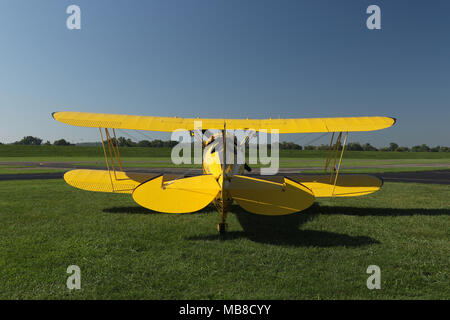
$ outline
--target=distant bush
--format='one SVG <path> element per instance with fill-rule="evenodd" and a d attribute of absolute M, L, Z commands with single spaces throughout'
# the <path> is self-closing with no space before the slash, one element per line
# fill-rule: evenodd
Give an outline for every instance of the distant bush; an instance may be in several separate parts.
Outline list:
<path fill-rule="evenodd" d="M 378 151 L 378 149 L 370 144 L 371 143 L 367 143 L 362 146 L 364 152 L 365 151 Z"/>
<path fill-rule="evenodd" d="M 59 140 L 54 141 L 53 145 L 54 144 L 56 146 L 70 146 L 75 145 L 70 143 L 64 139 L 61 139 Z"/>
<path fill-rule="evenodd" d="M 348 144 L 347 149 L 347 150 L 352 151 L 363 151 L 363 148 L 359 142 L 352 142 Z"/>
<path fill-rule="evenodd" d="M 439 152 L 440 148 L 440 146 L 437 146 L 429 149 L 431 150 L 429 151 L 434 152 Z"/>
<path fill-rule="evenodd" d="M 137 144 L 138 147 L 151 147 L 151 142 L 147 140 L 141 140 L 143 141 L 139 141 Z"/>
<path fill-rule="evenodd" d="M 118 145 L 121 147 L 132 147 L 138 145 L 130 139 L 129 138 L 127 139 L 123 137 L 119 137 L 117 140 L 118 140 Z"/>
<path fill-rule="evenodd" d="M 419 146 L 417 145 L 418 146 L 413 146 L 411 149 L 411 151 L 416 152 L 430 152 L 431 149 L 425 144 L 423 144 Z"/>
<path fill-rule="evenodd" d="M 138 142 L 134 142 L 129 137 L 128 139 L 124 137 L 119 137 L 118 140 L 119 147 L 146 147 L 161 148 L 172 147 L 179 143 L 176 141 L 163 141 L 159 139 L 151 140 L 153 141 L 146 140 L 142 140 Z"/>
<path fill-rule="evenodd" d="M 395 143 L 391 142 L 388 148 L 388 151 L 397 151 L 397 150 L 399 147 L 399 145 Z"/>
<path fill-rule="evenodd" d="M 31 136 L 27 136 L 22 139 L 22 140 L 14 142 L 13 144 L 20 145 L 41 145 L 42 141 L 42 139 L 35 137 Z"/>
<path fill-rule="evenodd" d="M 280 149 L 295 150 L 301 150 L 303 149 L 302 146 L 299 145 L 292 142 L 281 142 L 283 143 L 279 144 Z"/>
<path fill-rule="evenodd" d="M 322 144 L 322 145 L 317 146 L 316 149 L 317 150 L 327 150 L 329 149 L 329 145 Z"/>

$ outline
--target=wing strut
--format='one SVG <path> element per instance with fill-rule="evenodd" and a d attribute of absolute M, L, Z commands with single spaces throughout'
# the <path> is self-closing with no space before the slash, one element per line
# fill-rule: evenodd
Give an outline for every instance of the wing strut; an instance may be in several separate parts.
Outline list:
<path fill-rule="evenodd" d="M 345 137 L 344 142 L 342 146 L 342 150 L 341 152 L 339 162 L 336 171 L 334 182 L 333 184 L 332 197 L 334 197 L 335 193 L 335 189 L 340 169 L 343 156 L 343 155 L 348 138 L 348 132 L 347 132 Z"/>
<path fill-rule="evenodd" d="M 123 172 L 122 162 L 120 157 L 118 141 L 116 135 L 114 127 L 113 130 L 113 138 L 108 129 L 104 127 L 106 142 L 103 136 L 102 129 L 103 128 L 99 128 L 102 145 L 104 153 L 105 159 L 106 164 L 113 192 L 114 192 L 114 186 L 113 179 L 111 175 L 111 167 L 113 172 L 115 180 L 118 181 L 115 163 L 116 162 L 121 172 Z M 105 141 L 107 145 L 108 151 L 108 154 L 106 150 Z"/>
<path fill-rule="evenodd" d="M 325 165 L 324 172 L 326 173 L 331 160 L 331 156 L 330 158 L 332 152 L 331 149 L 332 151 L 333 142 L 335 134 L 335 132 L 333 132 L 332 135 L 329 148 L 328 151 L 328 152 Z"/>
<path fill-rule="evenodd" d="M 335 135 L 334 131 L 332 137 L 330 144 L 326 161 L 325 168 L 325 173 L 327 173 L 329 167 L 330 169 L 330 184 L 333 180 L 333 176 L 336 169 L 336 164 L 338 152 L 341 145 L 342 133 L 342 132 L 339 133 L 333 146 L 333 139 Z M 333 165 L 331 166 L 330 167 L 332 161 Z"/>
<path fill-rule="evenodd" d="M 343 155 L 348 138 L 348 132 L 346 132 L 343 144 L 341 143 L 343 132 L 339 133 L 333 146 L 335 132 L 333 132 L 329 147 L 327 156 L 324 171 L 325 175 L 330 167 L 330 177 L 329 179 L 330 185 L 333 181 L 333 187 L 332 196 L 334 196 L 335 186 L 336 186 L 340 168 L 341 166 Z M 336 165 L 338 157 L 339 150 L 341 147 L 341 152 L 337 166 Z M 330 166 L 332 161 L 334 166 Z M 342 149 L 341 146 L 342 144 Z"/>

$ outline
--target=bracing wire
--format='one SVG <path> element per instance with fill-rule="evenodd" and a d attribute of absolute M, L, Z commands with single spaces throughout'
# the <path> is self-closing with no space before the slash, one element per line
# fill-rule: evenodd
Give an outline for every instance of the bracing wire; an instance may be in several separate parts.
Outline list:
<path fill-rule="evenodd" d="M 132 141 L 139 142 L 139 139 L 138 139 L 132 135 L 122 129 L 118 129 L 116 130 L 122 133 L 130 138 L 131 138 Z"/>
<path fill-rule="evenodd" d="M 320 136 L 313 139 L 304 145 L 310 145 L 310 144 L 319 140 L 329 134 L 329 132 L 327 132 L 320 135 Z"/>
<path fill-rule="evenodd" d="M 133 130 L 138 133 L 144 137 L 150 140 L 150 141 L 155 140 L 155 138 L 144 133 L 138 130 Z"/>

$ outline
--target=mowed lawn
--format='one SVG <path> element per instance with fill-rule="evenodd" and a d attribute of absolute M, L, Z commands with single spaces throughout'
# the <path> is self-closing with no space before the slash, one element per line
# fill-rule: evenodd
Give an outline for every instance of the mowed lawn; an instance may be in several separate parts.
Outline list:
<path fill-rule="evenodd" d="M 282 217 L 268 217 L 249 214 L 235 206 L 228 219 L 230 229 L 226 238 L 221 239 L 215 229 L 219 218 L 213 207 L 194 214 L 164 214 L 148 211 L 135 204 L 130 195 L 122 195 L 88 192 L 71 188 L 62 180 L 0 181 L 0 299 L 302 299 L 448 299 L 450 295 L 449 265 L 450 185 L 386 183 L 380 192 L 359 198 L 321 200 L 306 212 Z M 66 270 L 69 265 L 78 265 L 81 269 L 81 290 L 70 291 L 66 286 L 67 275 Z M 381 267 L 381 290 L 369 290 L 366 286 L 367 275 L 366 270 L 370 264 Z"/>

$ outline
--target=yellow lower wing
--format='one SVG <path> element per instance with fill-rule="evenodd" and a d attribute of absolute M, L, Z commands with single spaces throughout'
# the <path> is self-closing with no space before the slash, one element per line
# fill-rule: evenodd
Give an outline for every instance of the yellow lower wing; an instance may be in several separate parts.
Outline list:
<path fill-rule="evenodd" d="M 186 213 L 198 211 L 207 206 L 216 197 L 220 190 L 220 186 L 216 180 L 212 175 L 197 176 L 167 181 L 164 176 L 158 176 L 138 186 L 133 193 L 133 198 L 139 205 L 155 211 L 169 213 Z"/>
<path fill-rule="evenodd" d="M 143 182 L 157 176 L 157 174 L 149 173 L 139 173 L 114 171 L 77 169 L 66 172 L 63 179 L 70 185 L 77 188 L 89 191 L 122 193 L 132 193 L 135 188 Z"/>
<path fill-rule="evenodd" d="M 302 184 L 311 190 L 316 198 L 321 197 L 330 197 L 334 196 L 339 197 L 350 197 L 366 195 L 377 191 L 383 186 L 383 181 L 374 176 L 362 174 L 342 174 L 338 176 L 336 186 L 334 186 L 334 178 L 331 180 L 329 175 L 320 175 L 300 174 L 298 175 L 290 175 L 289 178 Z M 278 181 L 279 177 L 267 177 L 261 177 L 261 179 L 272 181 Z"/>
<path fill-rule="evenodd" d="M 294 181 L 284 177 L 273 177 L 275 181 L 271 181 L 245 176 L 234 175 L 228 189 L 231 196 L 241 207 L 250 212 L 265 215 L 285 215 L 301 211 L 311 206 L 314 201 L 314 195 L 307 187 Z"/>

